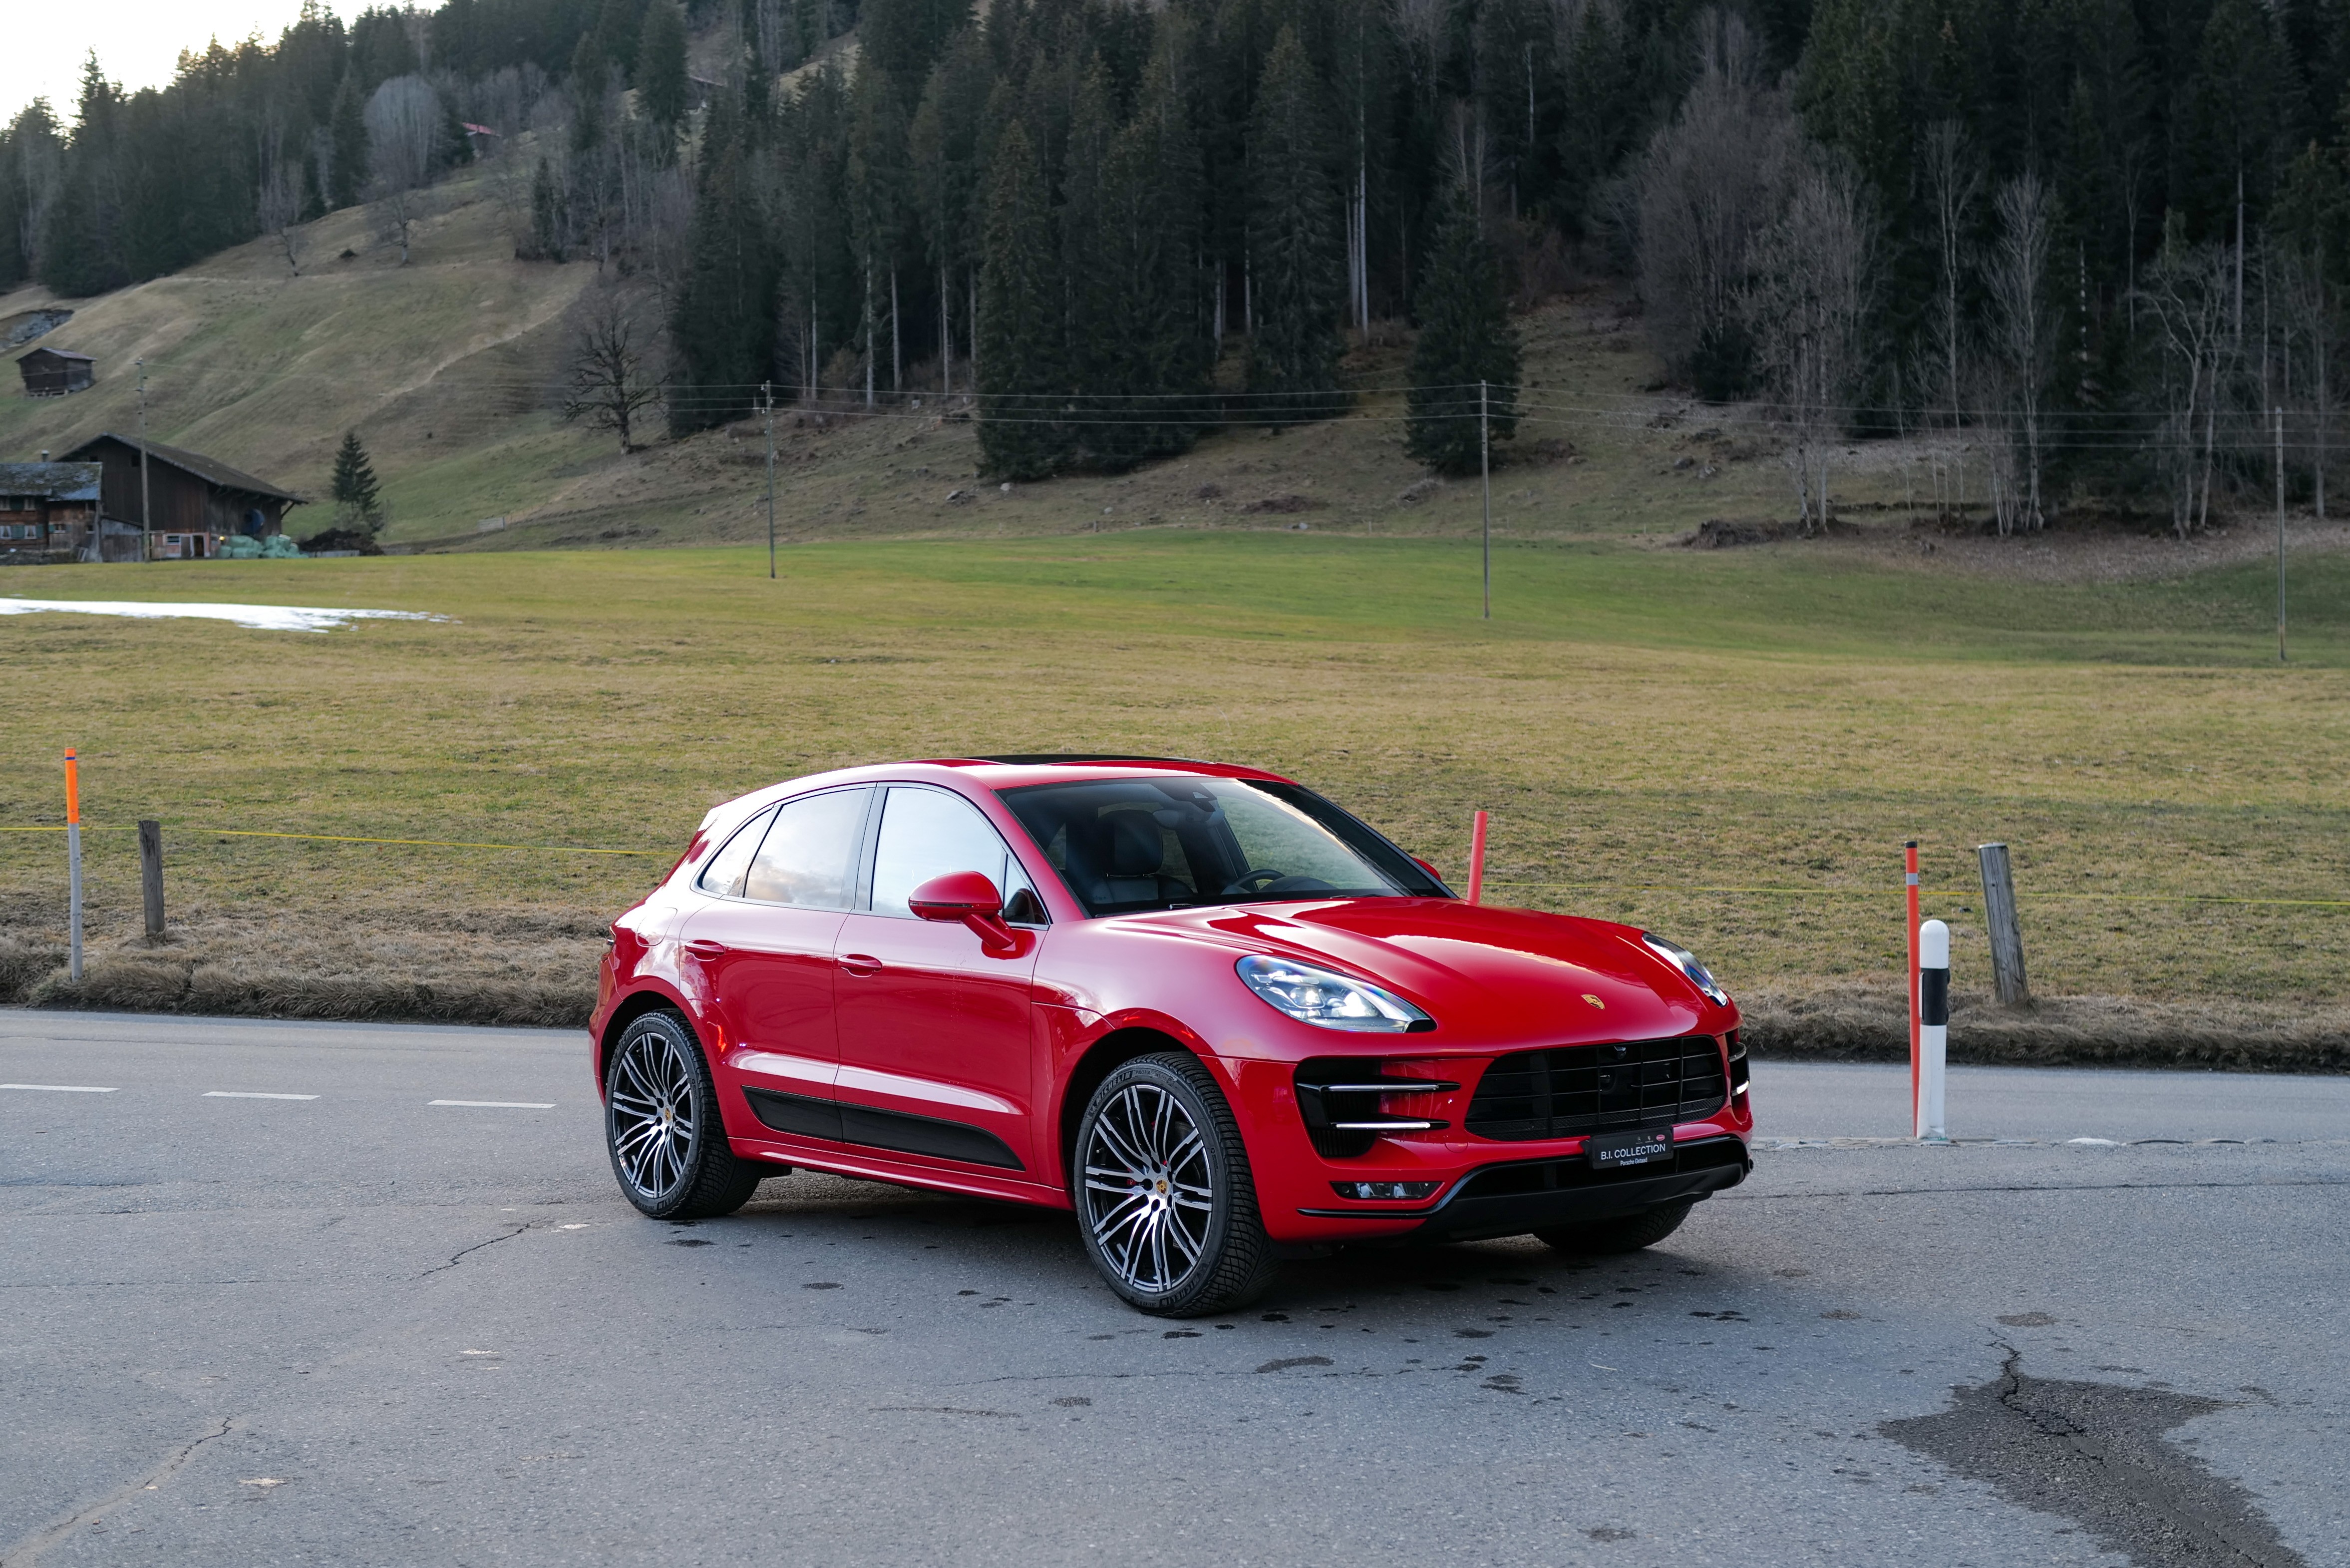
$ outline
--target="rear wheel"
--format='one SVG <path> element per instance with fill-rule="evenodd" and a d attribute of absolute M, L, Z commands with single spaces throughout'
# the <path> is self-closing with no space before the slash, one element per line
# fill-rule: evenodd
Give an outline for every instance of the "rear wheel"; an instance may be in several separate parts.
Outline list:
<path fill-rule="evenodd" d="M 1209 1073 L 1188 1053 L 1171 1052 L 1137 1058 L 1116 1068 L 1093 1095 L 1079 1126 L 1072 1186 L 1087 1251 L 1117 1293 L 1141 1311 L 1165 1316 L 1201 1315 L 1243 1305 L 1263 1291 L 1277 1272 L 1277 1256 L 1263 1228 L 1247 1158 L 1231 1109 Z"/>
<path fill-rule="evenodd" d="M 656 1011 L 629 1023 L 610 1059 L 606 1094 L 608 1149 L 622 1191 L 640 1212 L 663 1220 L 713 1217 L 733 1212 L 746 1202 L 768 1169 L 734 1157 L 728 1143 L 710 1070 L 687 1021 L 674 1012 Z"/>
<path fill-rule="evenodd" d="M 1660 1242 L 1679 1228 L 1694 1205 L 1691 1199 L 1659 1206 L 1630 1215 L 1582 1224 L 1553 1227 L 1532 1232 L 1536 1238 L 1555 1250 L 1571 1254 L 1592 1255 L 1620 1254 L 1638 1251 Z"/>

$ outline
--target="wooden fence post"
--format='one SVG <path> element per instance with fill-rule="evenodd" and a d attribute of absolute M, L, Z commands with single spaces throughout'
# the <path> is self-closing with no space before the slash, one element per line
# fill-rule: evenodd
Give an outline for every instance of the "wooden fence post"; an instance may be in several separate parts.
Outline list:
<path fill-rule="evenodd" d="M 141 868 L 146 940 L 151 943 L 161 940 L 165 930 L 165 920 L 162 872 L 162 849 L 160 821 L 143 818 L 138 824 L 138 836 Z"/>
<path fill-rule="evenodd" d="M 2005 1006 L 2021 1007 L 2031 1005 L 2008 848 L 2004 842 L 1979 845 L 1979 857 L 1997 1001 Z"/>

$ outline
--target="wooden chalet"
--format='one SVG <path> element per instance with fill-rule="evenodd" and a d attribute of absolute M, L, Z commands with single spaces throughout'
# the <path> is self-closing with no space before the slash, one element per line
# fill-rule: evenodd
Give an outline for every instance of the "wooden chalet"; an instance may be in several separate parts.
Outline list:
<path fill-rule="evenodd" d="M 94 383 L 95 361 L 90 356 L 72 351 L 42 347 L 18 358 L 17 362 L 24 385 L 25 395 L 31 397 L 56 397 L 88 389 Z"/>
<path fill-rule="evenodd" d="M 39 462 L 0 462 L 0 563 L 16 564 L 68 558 L 86 549 L 98 520 L 102 468 L 96 462 L 49 462 L 45 452 Z"/>
<path fill-rule="evenodd" d="M 109 432 L 88 441 L 66 454 L 67 459 L 102 466 L 99 558 L 109 561 L 204 558 L 218 555 L 224 540 L 236 535 L 260 538 L 282 533 L 285 512 L 304 498 L 210 458 L 161 443 Z M 142 509 L 141 453 L 146 468 L 146 499 Z M 147 536 L 142 553 L 140 537 L 143 520 Z"/>

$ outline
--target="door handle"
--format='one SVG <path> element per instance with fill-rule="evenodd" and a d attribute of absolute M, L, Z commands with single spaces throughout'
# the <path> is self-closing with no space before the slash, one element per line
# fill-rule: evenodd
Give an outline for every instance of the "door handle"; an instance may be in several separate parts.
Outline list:
<path fill-rule="evenodd" d="M 852 953 L 841 955 L 839 961 L 841 968 L 852 975 L 868 976 L 879 972 L 883 967 L 881 961 L 868 955 Z"/>
<path fill-rule="evenodd" d="M 726 944 L 707 939 L 689 940 L 684 944 L 686 950 L 698 958 L 708 960 L 723 957 L 730 950 Z"/>

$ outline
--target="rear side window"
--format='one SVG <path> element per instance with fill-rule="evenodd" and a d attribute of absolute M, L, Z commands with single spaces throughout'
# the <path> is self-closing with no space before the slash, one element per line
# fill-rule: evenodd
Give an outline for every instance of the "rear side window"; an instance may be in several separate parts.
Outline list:
<path fill-rule="evenodd" d="M 858 788 L 824 793 L 785 803 L 777 811 L 745 874 L 741 896 L 757 901 L 819 909 L 850 908 L 855 883 L 854 864 L 870 791 Z"/>
<path fill-rule="evenodd" d="M 696 884 L 703 891 L 723 896 L 741 897 L 744 874 L 775 814 L 772 808 L 759 814 L 733 835 L 704 867 Z"/>
<path fill-rule="evenodd" d="M 908 896 L 925 880 L 951 872 L 975 871 L 984 874 L 1002 894 L 1008 919 L 1023 923 L 1041 923 L 1045 913 L 1018 863 L 987 819 L 967 801 L 940 789 L 891 787 L 884 810 L 875 859 L 871 908 L 876 914 L 909 916 Z"/>

